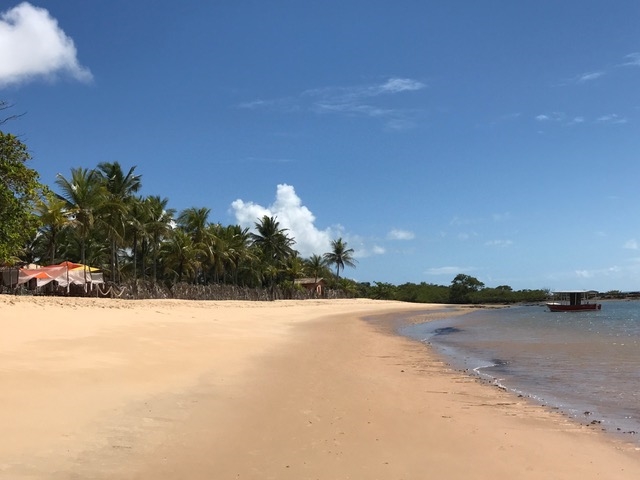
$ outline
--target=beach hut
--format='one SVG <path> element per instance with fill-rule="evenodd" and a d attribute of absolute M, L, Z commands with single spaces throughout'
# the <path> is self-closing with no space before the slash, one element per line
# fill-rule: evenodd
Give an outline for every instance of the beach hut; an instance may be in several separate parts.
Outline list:
<path fill-rule="evenodd" d="M 311 293 L 316 296 L 323 296 L 326 283 L 323 278 L 301 278 L 299 279 L 295 279 L 294 282 L 295 285 L 299 285 L 304 288 Z"/>

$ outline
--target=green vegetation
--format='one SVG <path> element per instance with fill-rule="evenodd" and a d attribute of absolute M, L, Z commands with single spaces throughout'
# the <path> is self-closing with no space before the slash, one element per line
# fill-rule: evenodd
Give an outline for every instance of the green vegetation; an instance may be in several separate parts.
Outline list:
<path fill-rule="evenodd" d="M 118 284 L 145 281 L 151 284 L 159 283 L 170 288 L 177 283 L 197 285 L 222 285 L 268 289 L 272 292 L 302 288 L 294 281 L 299 278 L 323 279 L 327 287 L 351 296 L 358 293 L 355 282 L 339 277 L 345 266 L 354 267 L 353 251 L 341 238 L 333 241 L 330 252 L 315 254 L 304 260 L 295 249 L 295 240 L 275 217 L 264 216 L 255 223 L 255 234 L 237 225 L 224 226 L 210 221 L 210 208 L 192 207 L 177 213 L 168 207 L 168 199 L 155 196 L 138 196 L 143 180 L 133 167 L 124 170 L 118 162 L 102 162 L 95 169 L 75 168 L 66 176 L 59 173 L 52 191 L 38 183 L 38 173 L 24 165 L 30 158 L 26 146 L 12 135 L 0 132 L 0 265 L 18 265 L 32 262 L 48 265 L 67 260 L 97 267 L 104 272 L 106 280 Z"/>
<path fill-rule="evenodd" d="M 345 265 L 355 268 L 356 261 L 353 257 L 354 250 L 350 248 L 347 248 L 347 244 L 340 237 L 339 239 L 332 241 L 332 248 L 331 252 L 325 253 L 324 258 L 327 264 L 336 266 L 336 277 L 340 278 L 340 269 L 344 270 Z"/>
<path fill-rule="evenodd" d="M 34 211 L 40 225 L 32 245 L 33 259 L 46 265 L 68 260 L 99 267 L 110 281 L 117 283 L 139 280 L 161 283 L 169 287 L 178 283 L 201 285 L 219 284 L 268 288 L 273 292 L 276 288 L 295 288 L 295 279 L 304 277 L 323 278 L 330 288 L 354 290 L 350 284 L 343 284 L 338 274 L 345 265 L 354 267 L 353 252 L 341 238 L 333 242 L 331 252 L 313 255 L 303 260 L 295 249 L 295 241 L 274 217 L 265 216 L 255 223 L 255 234 L 237 225 L 224 226 L 210 221 L 210 209 L 202 207 L 187 208 L 178 214 L 167 206 L 169 200 L 156 196 L 135 196 L 142 186 L 142 177 L 135 172 L 135 166 L 125 171 L 118 162 L 99 164 L 96 169 L 74 168 L 68 178 L 60 174 L 55 182 L 61 194 L 49 194 L 39 200 Z M 335 277 L 328 267 L 332 265 L 338 266 Z"/>
<path fill-rule="evenodd" d="M 473 276 L 458 274 L 449 286 L 406 283 L 398 286 L 383 282 L 359 283 L 340 276 L 346 267 L 355 268 L 354 250 L 341 238 L 331 241 L 331 251 L 303 259 L 295 249 L 295 241 L 274 217 L 265 216 L 256 222 L 254 233 L 237 225 L 224 226 L 210 221 L 210 208 L 190 207 L 179 213 L 168 207 L 168 199 L 157 196 L 138 196 L 143 180 L 133 167 L 126 170 L 117 162 L 102 162 L 95 169 L 73 168 L 68 176 L 58 175 L 56 181 L 57 193 L 40 184 L 37 172 L 25 166 L 29 156 L 26 146 L 14 136 L 0 131 L 0 266 L 35 262 L 46 265 L 68 260 L 98 267 L 105 273 L 105 279 L 115 283 L 132 283 L 135 289 L 140 281 L 153 285 L 161 284 L 170 288 L 178 283 L 197 285 L 221 285 L 268 289 L 274 299 L 276 289 L 284 291 L 302 288 L 294 281 L 300 278 L 323 279 L 329 289 L 342 291 L 343 295 L 421 303 L 506 303 L 543 301 L 549 293 L 545 290 L 514 291 L 505 285 L 490 289 Z"/>
<path fill-rule="evenodd" d="M 494 288 L 488 288 L 476 278 L 459 273 L 453 280 L 450 286 L 437 285 L 425 283 L 416 284 L 412 283 L 407 283 L 397 286 L 385 282 L 364 283 L 358 284 L 358 290 L 361 296 L 377 299 L 393 300 L 417 303 L 443 303 L 466 304 L 495 304 L 532 303 L 544 301 L 549 296 L 549 291 L 544 289 L 536 290 L 525 290 L 515 291 L 510 287 L 505 285 Z"/>
<path fill-rule="evenodd" d="M 38 173 L 25 165 L 30 158 L 26 145 L 13 135 L 0 132 L 0 264 L 13 264 L 26 254 L 26 247 L 30 240 L 34 237 L 38 223 L 34 212 L 36 202 L 43 194 L 44 187 L 38 181 Z"/>

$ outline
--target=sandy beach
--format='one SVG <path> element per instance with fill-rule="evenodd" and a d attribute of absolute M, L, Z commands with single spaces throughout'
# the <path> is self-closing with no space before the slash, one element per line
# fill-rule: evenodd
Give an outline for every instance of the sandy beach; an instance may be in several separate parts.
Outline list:
<path fill-rule="evenodd" d="M 0 296 L 2 334 L 0 338 L 0 426 L 0 479 L 9 479 L 425 479 L 640 479 L 640 450 L 600 433 L 597 428 L 576 424 L 565 417 L 450 369 L 424 345 L 389 333 L 387 316 L 373 322 L 361 319 L 366 316 L 415 311 L 424 319 L 444 317 L 443 306 L 360 300 L 249 302 L 126 301 L 116 300 Z"/>

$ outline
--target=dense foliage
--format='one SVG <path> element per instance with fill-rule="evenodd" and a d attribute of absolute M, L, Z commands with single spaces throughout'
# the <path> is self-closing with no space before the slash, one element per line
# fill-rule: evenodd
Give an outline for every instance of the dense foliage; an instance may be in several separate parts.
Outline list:
<path fill-rule="evenodd" d="M 362 296 L 378 299 L 403 301 L 417 303 L 492 304 L 505 304 L 526 302 L 531 303 L 543 301 L 548 298 L 549 291 L 544 289 L 534 290 L 523 290 L 515 291 L 510 287 L 505 285 L 492 288 L 486 288 L 483 283 L 475 278 L 462 274 L 458 274 L 449 286 L 430 284 L 423 282 L 419 284 L 411 283 L 406 283 L 398 286 L 385 282 L 363 283 L 358 284 L 358 290 Z"/>
<path fill-rule="evenodd" d="M 56 182 L 58 192 L 48 191 L 37 198 L 37 173 L 20 167 L 28 157 L 25 146 L 10 136 L 2 136 L 8 153 L 3 153 L 1 167 L 4 189 L 14 196 L 5 201 L 6 192 L 2 192 L 3 233 L 0 242 L 3 263 L 7 264 L 6 250 L 24 263 L 34 262 L 46 265 L 68 260 L 100 268 L 108 281 L 117 283 L 145 280 L 153 283 L 158 282 L 170 287 L 178 283 L 197 285 L 221 284 L 273 289 L 302 289 L 294 280 L 304 277 L 323 279 L 329 288 L 340 289 L 352 295 L 356 294 L 353 283 L 340 278 L 338 273 L 346 266 L 355 266 L 352 251 L 341 238 L 333 241 L 331 251 L 303 259 L 295 249 L 295 240 L 274 217 L 265 216 L 256 221 L 254 233 L 237 225 L 224 226 L 210 221 L 210 209 L 192 207 L 178 213 L 167 207 L 168 199 L 155 196 L 137 196 L 143 181 L 133 167 L 125 171 L 118 162 L 102 162 L 95 169 L 73 168 L 69 176 L 58 175 Z M 336 275 L 330 270 L 335 266 Z"/>
<path fill-rule="evenodd" d="M 383 282 L 359 283 L 340 276 L 345 267 L 356 267 L 353 251 L 341 237 L 332 241 L 330 251 L 303 259 L 295 249 L 295 240 L 275 217 L 264 216 L 256 221 L 254 231 L 235 225 L 224 226 L 210 220 L 210 209 L 193 207 L 178 213 L 168 207 L 168 199 L 157 196 L 139 196 L 143 178 L 132 167 L 125 171 L 118 162 L 102 162 L 94 169 L 74 168 L 67 177 L 59 174 L 56 183 L 58 193 L 48 189 L 38 182 L 38 173 L 25 165 L 30 158 L 26 146 L 14 136 L 0 132 L 0 266 L 21 263 L 55 264 L 67 260 L 97 267 L 105 273 L 106 280 L 116 283 L 145 281 L 149 284 L 171 287 L 177 283 L 195 285 L 222 285 L 273 290 L 303 289 L 295 280 L 306 277 L 316 281 L 323 279 L 327 287 L 351 296 L 421 303 L 506 303 L 543 301 L 549 293 L 545 290 L 514 291 L 507 285 L 489 289 L 476 278 L 463 274 L 456 275 L 450 286 L 406 283 L 398 286 Z"/>
<path fill-rule="evenodd" d="M 545 290 L 514 291 L 508 286 L 489 288 L 473 276 L 458 274 L 448 286 L 424 283 L 395 285 L 383 282 L 361 283 L 339 276 L 346 266 L 355 267 L 354 252 L 341 237 L 331 242 L 331 251 L 303 259 L 295 249 L 295 241 L 274 217 L 265 216 L 257 220 L 253 232 L 236 225 L 225 226 L 210 221 L 210 208 L 190 207 L 179 213 L 168 207 L 168 199 L 157 196 L 136 196 L 143 182 L 133 167 L 125 171 L 118 162 L 102 162 L 95 169 L 75 168 L 68 177 L 59 174 L 56 183 L 59 193 L 47 191 L 34 203 L 34 193 L 38 192 L 37 172 L 23 173 L 30 186 L 15 202 L 22 207 L 21 218 L 22 235 L 14 241 L 13 253 L 25 262 L 53 264 L 66 260 L 88 264 L 100 268 L 109 280 L 117 283 L 141 280 L 170 287 L 178 283 L 197 285 L 227 285 L 274 290 L 302 288 L 294 281 L 304 277 L 324 280 L 329 288 L 354 296 L 419 303 L 506 303 L 543 301 L 549 293 Z M 24 146 L 11 137 L 12 153 L 23 163 L 29 157 Z M 5 238 L 0 248 L 8 248 Z"/>
<path fill-rule="evenodd" d="M 35 202 L 42 193 L 43 187 L 38 181 L 38 173 L 34 170 L 27 167 L 26 163 L 30 158 L 26 147 L 16 136 L 0 131 L 0 264 L 7 263 L 14 263 L 19 257 L 24 255 L 24 247 L 35 234 L 37 225 L 37 219 L 34 213 Z"/>

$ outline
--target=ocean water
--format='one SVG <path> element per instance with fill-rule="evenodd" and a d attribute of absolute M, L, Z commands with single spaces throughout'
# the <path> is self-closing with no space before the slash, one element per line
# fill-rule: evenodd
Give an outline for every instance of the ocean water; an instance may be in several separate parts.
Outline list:
<path fill-rule="evenodd" d="M 558 409 L 583 424 L 590 424 L 612 433 L 624 435 L 627 440 L 640 443 L 640 301 L 604 301 L 600 311 L 582 312 L 552 313 L 544 306 L 522 306 L 499 309 L 480 310 L 469 314 L 402 328 L 400 334 L 429 343 L 455 367 L 483 377 L 515 393 L 528 397 L 537 402 Z"/>

